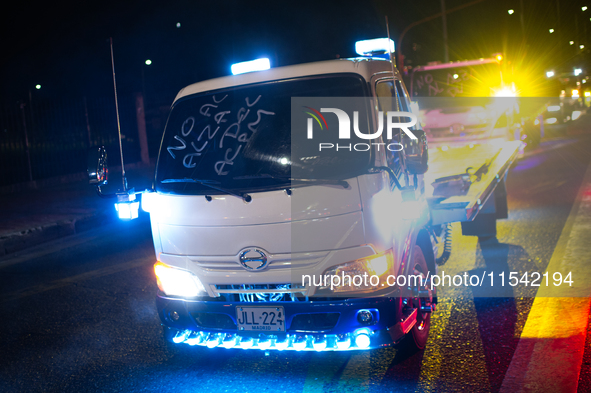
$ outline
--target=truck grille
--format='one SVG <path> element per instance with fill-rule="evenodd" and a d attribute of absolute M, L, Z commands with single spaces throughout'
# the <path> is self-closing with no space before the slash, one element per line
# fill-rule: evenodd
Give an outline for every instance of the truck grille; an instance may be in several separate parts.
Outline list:
<path fill-rule="evenodd" d="M 306 294 L 308 290 L 302 285 L 294 285 L 288 283 L 286 284 L 254 284 L 232 285 L 214 285 L 214 292 L 225 297 L 227 301 L 240 302 L 267 302 L 290 301 L 308 301 Z"/>

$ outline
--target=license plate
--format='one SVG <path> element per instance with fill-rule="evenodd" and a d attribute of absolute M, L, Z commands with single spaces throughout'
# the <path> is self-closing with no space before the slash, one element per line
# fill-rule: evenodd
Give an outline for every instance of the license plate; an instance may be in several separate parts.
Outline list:
<path fill-rule="evenodd" d="M 285 319 L 283 307 L 237 307 L 236 310 L 237 322 L 238 330 L 245 331 L 256 331 L 279 332 L 285 331 Z"/>

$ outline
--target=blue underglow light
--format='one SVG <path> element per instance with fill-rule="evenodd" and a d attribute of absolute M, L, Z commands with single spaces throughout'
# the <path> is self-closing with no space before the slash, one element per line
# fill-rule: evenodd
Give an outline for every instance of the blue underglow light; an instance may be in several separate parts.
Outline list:
<path fill-rule="evenodd" d="M 348 337 L 342 340 L 338 341 L 337 342 L 337 348 L 340 350 L 345 350 L 349 349 L 351 345 L 351 341 L 350 337 Z"/>
<path fill-rule="evenodd" d="M 240 334 L 204 332 L 193 332 L 189 330 L 179 331 L 173 339 L 174 343 L 184 343 L 192 346 L 196 345 L 209 348 L 221 347 L 229 349 L 253 349 L 266 351 L 270 350 L 317 351 L 315 352 L 336 351 L 363 350 L 371 348 L 371 337 L 374 333 L 368 328 L 360 328 L 351 333 L 340 335 L 304 335 L 292 336 L 288 335 L 280 339 L 275 336 L 271 336 L 256 338 L 239 336 Z"/>
<path fill-rule="evenodd" d="M 301 338 L 297 340 L 299 341 L 294 341 L 293 344 L 294 349 L 299 351 L 305 349 L 307 345 L 307 337 L 305 338 Z"/>
<path fill-rule="evenodd" d="M 262 350 L 266 350 L 270 348 L 271 344 L 271 340 L 267 339 L 258 342 L 258 347 Z"/>
<path fill-rule="evenodd" d="M 238 63 L 233 64 L 231 67 L 231 71 L 233 75 L 236 75 L 250 72 L 267 70 L 270 69 L 270 62 L 268 58 L 262 58 L 254 60 Z"/>
<path fill-rule="evenodd" d="M 221 339 L 220 334 L 211 334 L 206 344 L 207 347 L 209 348 L 213 348 L 217 347 L 220 343 L 222 338 Z"/>
<path fill-rule="evenodd" d="M 173 339 L 173 342 L 178 343 L 184 342 L 187 338 L 191 332 L 188 330 L 186 330 L 182 332 L 178 332 Z"/>
<path fill-rule="evenodd" d="M 223 347 L 228 349 L 232 348 L 236 346 L 236 339 L 233 339 L 229 340 L 223 341 L 222 345 Z"/>
<path fill-rule="evenodd" d="M 244 349 L 247 349 L 252 347 L 253 345 L 253 340 L 249 338 L 242 338 L 240 342 L 240 347 Z"/>
<path fill-rule="evenodd" d="M 317 351 L 323 351 L 327 346 L 327 342 L 326 338 L 322 338 L 317 341 L 314 341 L 313 346 L 313 348 Z"/>
<path fill-rule="evenodd" d="M 278 350 L 284 350 L 288 348 L 289 344 L 289 338 L 288 336 L 285 340 L 281 341 L 276 341 L 275 344 L 275 348 Z"/>

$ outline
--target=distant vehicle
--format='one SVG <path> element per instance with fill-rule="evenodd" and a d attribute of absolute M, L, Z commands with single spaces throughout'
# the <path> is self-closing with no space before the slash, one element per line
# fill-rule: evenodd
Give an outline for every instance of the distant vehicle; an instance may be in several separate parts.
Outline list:
<path fill-rule="evenodd" d="M 556 75 L 553 73 L 542 86 L 540 94 L 546 99 L 545 107 L 542 114 L 543 123 L 548 125 L 559 124 L 578 119 L 581 114 L 583 109 L 589 104 L 589 98 L 591 98 L 591 91 L 582 80 L 586 82 L 587 79 L 580 78 L 572 72 L 563 73 Z M 540 118 L 536 123 L 540 124 Z"/>

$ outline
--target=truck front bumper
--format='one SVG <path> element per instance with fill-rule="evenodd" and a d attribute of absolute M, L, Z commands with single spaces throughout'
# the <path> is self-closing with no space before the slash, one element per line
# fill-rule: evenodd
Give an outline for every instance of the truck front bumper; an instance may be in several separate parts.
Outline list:
<path fill-rule="evenodd" d="M 392 334 L 390 328 L 397 324 L 397 317 L 400 304 L 397 298 L 379 298 L 307 301 L 303 302 L 243 302 L 201 301 L 170 298 L 160 294 L 156 301 L 159 315 L 164 326 L 166 336 L 171 342 L 214 347 L 254 349 L 271 350 L 356 350 L 390 346 L 400 339 L 400 335 Z M 280 307 L 284 314 L 285 325 L 283 331 L 252 331 L 238 330 L 237 311 L 242 307 Z"/>

